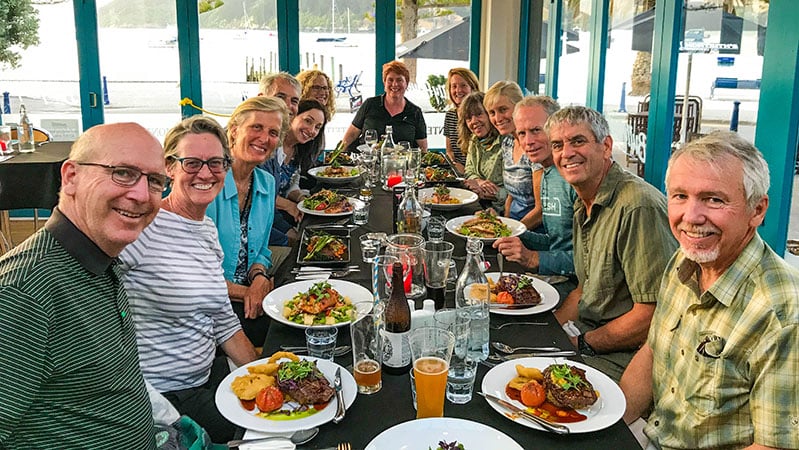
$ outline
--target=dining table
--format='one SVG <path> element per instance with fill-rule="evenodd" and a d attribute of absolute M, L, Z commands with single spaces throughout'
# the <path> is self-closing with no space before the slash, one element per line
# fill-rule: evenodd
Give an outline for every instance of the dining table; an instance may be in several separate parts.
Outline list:
<path fill-rule="evenodd" d="M 298 449 L 305 450 L 328 448 L 347 441 L 353 449 L 362 450 L 380 433 L 400 423 L 415 420 L 416 414 L 412 401 L 409 374 L 393 375 L 382 372 L 382 390 L 370 395 L 358 394 L 354 402 L 346 412 L 346 418 L 338 424 L 330 422 L 321 426 L 318 436 Z M 472 400 L 464 404 L 445 402 L 444 417 L 464 419 L 487 425 L 508 435 L 524 449 L 546 448 L 577 449 L 595 448 L 636 449 L 641 448 L 622 419 L 606 428 L 591 432 L 559 435 L 522 426 L 497 412 L 478 393 L 483 379 L 490 369 L 487 364 L 479 364 Z M 569 338 L 559 324 L 552 311 L 531 315 L 499 315 L 490 313 L 490 340 L 503 342 L 512 346 L 555 346 L 565 350 L 574 349 Z M 365 233 L 376 232 L 392 233 L 392 193 L 377 188 L 373 189 L 368 224 L 351 228 L 350 264 L 360 269 L 340 279 L 359 284 L 371 290 L 371 264 L 362 261 L 358 238 Z M 302 329 L 273 320 L 263 346 L 263 358 L 269 357 L 283 346 L 305 346 L 305 336 Z M 465 260 L 465 239 L 447 232 L 446 240 L 455 244 L 453 255 L 458 271 L 463 267 Z M 433 211 L 434 215 L 442 215 L 449 219 L 475 213 L 479 208 L 478 202 L 452 211 Z M 332 218 L 306 215 L 300 226 L 305 227 L 342 221 L 340 217 Z M 276 280 L 276 287 L 295 281 L 291 270 L 281 270 Z M 349 326 L 339 328 L 337 345 L 350 345 Z M 484 259 L 492 265 L 496 264 L 496 252 L 489 244 L 483 247 Z M 348 370 L 352 371 L 352 353 L 335 358 L 335 362 Z M 524 272 L 524 268 L 517 264 L 505 262 L 506 272 Z M 454 292 L 446 291 L 445 306 L 454 307 Z M 344 186 L 343 194 L 357 196 L 357 188 Z M 296 261 L 298 248 L 293 248 L 288 261 Z M 582 363 L 579 355 L 568 359 Z M 418 309 L 423 304 L 420 298 L 415 302 Z M 521 322 L 537 322 L 533 326 Z M 614 405 L 623 409 L 625 405 Z"/>

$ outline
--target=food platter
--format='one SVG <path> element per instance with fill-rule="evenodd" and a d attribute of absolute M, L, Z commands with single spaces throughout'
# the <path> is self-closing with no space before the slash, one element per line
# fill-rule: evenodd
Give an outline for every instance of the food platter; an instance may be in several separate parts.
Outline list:
<path fill-rule="evenodd" d="M 450 197 L 460 200 L 460 203 L 451 204 L 425 203 L 425 199 L 430 198 L 436 189 L 432 187 L 430 188 L 420 189 L 418 192 L 418 197 L 423 204 L 424 205 L 429 205 L 432 209 L 441 210 L 455 210 L 478 201 L 478 195 L 469 190 L 457 188 L 449 188 L 449 193 Z"/>
<path fill-rule="evenodd" d="M 318 166 L 320 167 L 315 167 L 308 170 L 308 174 L 320 181 L 329 184 L 345 184 L 354 181 L 360 177 L 360 173 L 353 175 L 341 177 L 331 177 L 323 175 L 320 173 L 331 166 Z M 349 172 L 354 169 L 358 171 L 358 168 L 354 166 L 346 166 L 342 165 L 341 168 L 342 168 Z"/>
<path fill-rule="evenodd" d="M 349 229 L 333 228 L 305 228 L 299 243 L 299 247 L 297 257 L 297 264 L 302 265 L 327 266 L 342 266 L 350 263 L 351 257 L 351 238 Z M 313 258 L 306 260 L 305 258 L 308 253 L 307 247 L 314 233 L 319 233 L 321 232 L 331 235 L 339 240 L 346 246 L 346 250 L 341 259 L 323 259 Z"/>
<path fill-rule="evenodd" d="M 427 183 L 439 183 L 447 184 L 460 183 L 464 179 L 458 176 L 452 168 L 448 166 L 443 166 L 439 167 L 435 166 L 429 166 L 421 170 L 423 173 L 423 180 Z"/>
<path fill-rule="evenodd" d="M 453 218 L 446 222 L 446 228 L 450 233 L 463 238 L 467 238 L 471 237 L 460 233 L 458 230 L 464 222 L 475 218 L 477 216 L 471 215 Z M 526 226 L 521 222 L 516 220 L 504 217 L 498 217 L 499 220 L 509 227 L 511 232 L 510 237 L 522 235 L 527 230 Z M 490 243 L 495 241 L 498 237 L 473 237 L 486 243 Z"/>
<path fill-rule="evenodd" d="M 455 418 L 442 417 L 440 418 L 429 418 L 413 420 L 398 424 L 384 431 L 378 435 L 366 446 L 366 450 L 379 450 L 388 449 L 407 450 L 435 448 L 439 441 L 456 442 L 463 444 L 465 449 L 487 449 L 524 450 L 520 445 L 504 433 L 486 425 L 468 420 Z"/>
<path fill-rule="evenodd" d="M 491 369 L 485 376 L 482 383 L 482 392 L 495 395 L 523 409 L 526 407 L 520 402 L 509 398 L 505 389 L 508 382 L 517 375 L 515 367 L 518 364 L 527 367 L 534 367 L 543 371 L 548 365 L 565 363 L 585 370 L 586 378 L 599 393 L 599 398 L 593 405 L 586 409 L 576 410 L 587 417 L 585 421 L 562 424 L 568 427 L 571 433 L 583 433 L 601 430 L 611 426 L 617 422 L 623 415 L 626 407 L 625 397 L 618 385 L 606 375 L 590 366 L 580 363 L 560 358 L 520 358 L 504 362 Z M 492 401 L 486 400 L 495 411 L 508 419 L 530 428 L 542 430 L 538 425 L 522 417 L 510 417 L 506 409 Z"/>
<path fill-rule="evenodd" d="M 537 305 L 527 308 L 513 308 L 491 307 L 489 312 L 501 315 L 507 315 L 518 316 L 538 314 L 549 311 L 556 307 L 559 301 L 559 293 L 554 287 L 547 283 L 536 278 L 530 277 L 534 288 L 540 294 L 542 301 Z M 499 279 L 500 274 L 497 272 L 485 273 L 486 277 L 491 278 L 494 283 Z"/>
<path fill-rule="evenodd" d="M 298 209 L 305 214 L 323 217 L 338 217 L 350 215 L 352 214 L 352 210 L 348 211 L 333 213 L 325 213 L 324 211 L 320 211 L 304 207 L 302 201 L 297 204 Z M 347 197 L 348 202 L 352 205 L 354 210 L 355 206 L 364 203 L 360 200 L 352 197 Z"/>
<path fill-rule="evenodd" d="M 268 293 L 263 302 L 263 309 L 272 319 L 292 327 L 304 329 L 310 326 L 293 322 L 282 315 L 285 302 L 292 299 L 296 294 L 307 291 L 316 283 L 321 280 L 304 280 L 289 283 L 279 287 Z M 364 302 L 373 301 L 374 297 L 371 291 L 360 285 L 352 282 L 332 279 L 328 281 L 332 288 L 339 292 L 343 296 L 348 297 L 353 305 L 359 302 Z M 332 326 L 341 327 L 349 324 L 349 322 L 342 322 L 331 325 Z M 310 325 L 313 326 L 325 326 L 323 325 Z"/>
<path fill-rule="evenodd" d="M 246 429 L 269 433 L 286 433 L 319 426 L 331 421 L 336 411 L 335 396 L 324 409 L 312 415 L 292 420 L 270 420 L 257 416 L 255 411 L 249 411 L 245 409 L 231 388 L 231 384 L 236 377 L 248 374 L 247 367 L 267 363 L 268 358 L 254 361 L 231 372 L 218 386 L 215 396 L 216 405 L 220 413 L 231 422 Z M 354 401 L 357 393 L 357 386 L 351 373 L 332 361 L 305 356 L 301 356 L 300 359 L 316 361 L 318 368 L 332 386 L 334 377 L 337 369 L 341 368 L 342 391 L 346 408 L 350 407 Z"/>

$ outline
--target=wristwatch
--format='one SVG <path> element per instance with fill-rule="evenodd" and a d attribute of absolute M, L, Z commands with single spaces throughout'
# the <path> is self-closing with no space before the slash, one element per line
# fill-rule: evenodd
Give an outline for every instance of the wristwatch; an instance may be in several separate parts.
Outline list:
<path fill-rule="evenodd" d="M 261 270 L 257 270 L 252 272 L 248 274 L 248 279 L 251 284 L 257 276 L 262 276 L 268 280 L 270 280 L 270 278 L 265 272 Z"/>
<path fill-rule="evenodd" d="M 597 354 L 594 350 L 585 340 L 585 334 L 581 334 L 577 336 L 578 349 L 581 355 L 594 356 Z"/>

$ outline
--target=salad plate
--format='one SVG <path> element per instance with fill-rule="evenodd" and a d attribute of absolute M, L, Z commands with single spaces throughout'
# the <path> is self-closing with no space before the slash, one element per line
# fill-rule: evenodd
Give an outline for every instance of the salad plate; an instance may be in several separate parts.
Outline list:
<path fill-rule="evenodd" d="M 269 292 L 263 301 L 263 309 L 272 319 L 292 327 L 304 329 L 310 326 L 333 326 L 340 327 L 349 324 L 349 320 L 329 325 L 320 324 L 316 325 L 307 325 L 291 321 L 284 314 L 284 307 L 286 302 L 293 299 L 296 294 L 306 292 L 315 284 L 320 280 L 304 280 L 302 281 L 297 281 L 283 285 Z M 340 295 L 349 299 L 351 304 L 368 301 L 373 301 L 374 297 L 371 291 L 360 285 L 352 282 L 341 280 L 332 279 L 327 281 Z"/>
<path fill-rule="evenodd" d="M 465 222 L 478 218 L 476 215 L 469 215 L 454 218 L 447 221 L 446 228 L 449 232 L 457 236 L 464 238 L 472 237 L 480 240 L 486 243 L 492 243 L 501 236 L 471 236 L 462 232 L 462 228 Z M 507 226 L 510 230 L 508 237 L 518 236 L 524 233 L 527 229 L 525 225 L 521 222 L 516 220 L 504 217 L 497 217 L 497 219 Z"/>
<path fill-rule="evenodd" d="M 413 420 L 398 424 L 384 431 L 377 436 L 366 446 L 366 450 L 382 450 L 386 449 L 403 450 L 432 449 L 438 447 L 439 440 L 449 443 L 456 441 L 468 450 L 479 449 L 524 450 L 520 445 L 504 433 L 484 424 L 464 419 L 442 417 L 440 418 L 429 418 Z"/>

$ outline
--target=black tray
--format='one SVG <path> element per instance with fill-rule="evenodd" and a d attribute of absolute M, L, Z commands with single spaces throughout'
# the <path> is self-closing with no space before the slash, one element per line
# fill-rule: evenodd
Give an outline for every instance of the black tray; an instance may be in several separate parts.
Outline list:
<path fill-rule="evenodd" d="M 297 258 L 297 264 L 303 265 L 326 266 L 342 266 L 350 263 L 351 245 L 350 230 L 345 228 L 331 228 L 320 227 L 316 228 L 308 228 L 304 229 L 299 246 Z M 319 260 L 302 260 L 307 254 L 307 246 L 312 236 L 320 233 L 325 233 L 336 237 L 342 240 L 347 248 L 343 259 L 331 261 Z"/>

